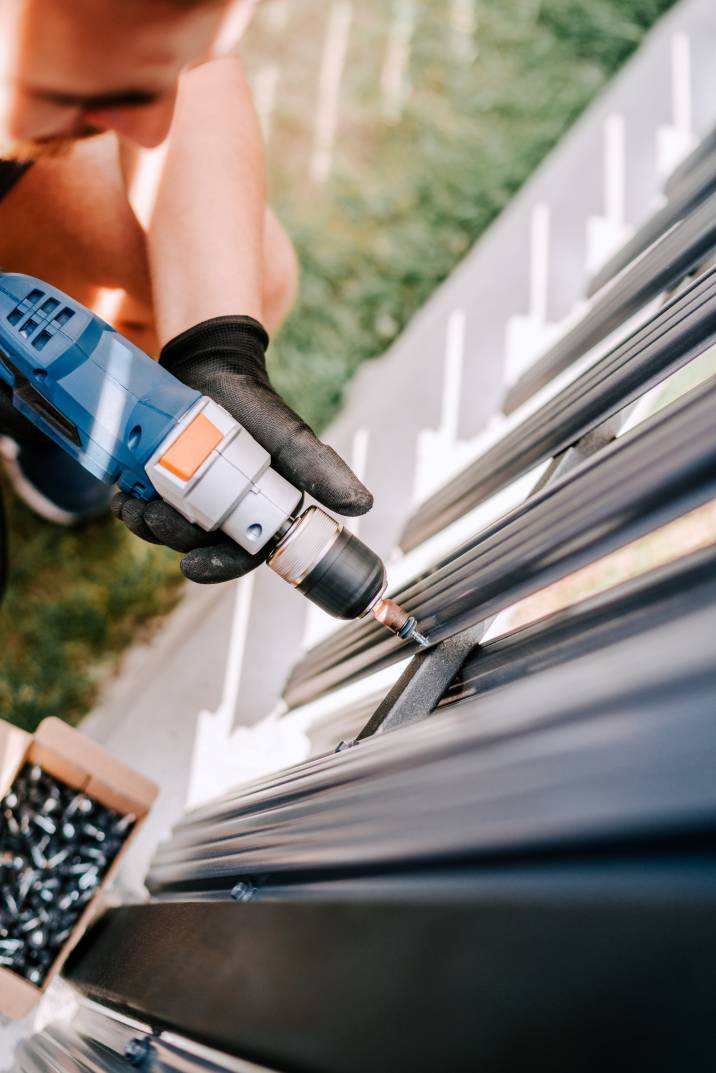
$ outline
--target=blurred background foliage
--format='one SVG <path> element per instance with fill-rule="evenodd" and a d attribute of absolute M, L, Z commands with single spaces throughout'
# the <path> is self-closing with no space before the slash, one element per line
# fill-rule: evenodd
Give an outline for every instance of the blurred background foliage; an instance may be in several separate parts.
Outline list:
<path fill-rule="evenodd" d="M 301 74 L 318 69 L 318 53 L 327 33 L 324 0 L 302 0 L 287 7 L 287 18 L 277 18 L 277 0 L 272 0 L 259 13 L 242 50 L 254 78 L 280 55 L 274 106 L 267 135 L 273 201 L 298 246 L 302 272 L 301 300 L 271 350 L 272 375 L 278 388 L 313 425 L 323 429 L 340 407 L 344 387 L 362 361 L 381 354 L 533 171 L 552 146 L 639 43 L 646 30 L 673 0 L 518 0 L 434 0 L 355 3 L 341 89 L 340 115 L 331 177 L 320 185 L 309 179 L 317 99 L 317 80 Z M 391 29 L 408 40 L 401 98 L 397 105 L 385 91 Z"/>
<path fill-rule="evenodd" d="M 260 9 L 241 49 L 265 123 L 273 202 L 296 243 L 301 263 L 301 293 L 297 308 L 271 347 L 270 364 L 276 386 L 312 425 L 323 429 L 340 407 L 346 383 L 363 360 L 380 355 L 473 243 L 673 0 L 360 0 L 272 0 Z M 31 730 L 47 714 L 77 720 L 92 704 L 101 678 L 116 666 L 123 649 L 171 607 L 180 588 L 177 555 L 137 541 L 110 519 L 73 533 L 43 524 L 18 504 L 10 504 L 10 585 L 0 612 L 0 714 Z M 342 17 L 347 36 L 332 152 L 323 178 L 317 178 L 316 133 L 326 116 L 321 78 L 323 50 Z"/>

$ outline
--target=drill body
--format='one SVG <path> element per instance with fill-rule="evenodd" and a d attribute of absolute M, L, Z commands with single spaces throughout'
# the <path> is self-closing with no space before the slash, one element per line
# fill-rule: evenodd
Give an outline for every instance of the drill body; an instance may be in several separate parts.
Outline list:
<path fill-rule="evenodd" d="M 422 641 L 414 620 L 382 596 L 386 584 L 384 564 L 368 547 L 315 505 L 297 515 L 303 495 L 271 467 L 269 453 L 220 405 L 186 386 L 91 311 L 57 289 L 31 276 L 0 272 L 0 378 L 11 389 L 14 407 L 96 477 L 146 501 L 160 495 L 184 516 L 208 531 L 220 529 L 250 553 L 269 548 L 268 566 L 335 617 L 354 618 L 369 611 L 400 636 Z"/>
<path fill-rule="evenodd" d="M 0 377 L 12 388 L 15 408 L 98 478 L 146 500 L 155 494 L 144 470 L 148 458 L 171 431 L 177 421 L 199 400 L 200 395 L 165 373 L 151 359 L 94 314 L 59 291 L 38 280 L 18 274 L 2 273 L 0 277 Z"/>
<path fill-rule="evenodd" d="M 146 501 L 160 495 L 190 520 L 209 530 L 220 528 L 250 552 L 259 552 L 285 525 L 300 503 L 301 494 L 270 467 L 270 456 L 221 406 L 186 386 L 93 313 L 63 293 L 34 278 L 13 274 L 0 275 L 0 375 L 12 389 L 15 407 L 96 477 Z"/>

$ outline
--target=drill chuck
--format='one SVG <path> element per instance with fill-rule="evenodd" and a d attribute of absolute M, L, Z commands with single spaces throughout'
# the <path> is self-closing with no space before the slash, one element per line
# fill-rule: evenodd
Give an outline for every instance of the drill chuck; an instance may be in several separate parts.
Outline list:
<path fill-rule="evenodd" d="M 296 520 L 274 549 L 267 562 L 275 572 L 309 599 L 334 617 L 352 619 L 362 615 L 377 603 L 386 587 L 385 568 L 380 558 L 368 547 L 333 518 L 317 507 L 311 506 Z"/>

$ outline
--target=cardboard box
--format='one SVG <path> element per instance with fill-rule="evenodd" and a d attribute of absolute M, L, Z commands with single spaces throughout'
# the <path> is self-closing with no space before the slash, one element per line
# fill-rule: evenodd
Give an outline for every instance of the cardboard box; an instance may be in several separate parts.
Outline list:
<path fill-rule="evenodd" d="M 70 952 L 84 933 L 97 906 L 98 899 L 116 874 L 125 853 L 138 833 L 158 793 L 157 785 L 114 758 L 105 750 L 57 718 L 47 718 L 40 725 L 34 736 L 0 720 L 0 799 L 8 792 L 22 766 L 27 762 L 38 764 L 50 775 L 82 792 L 102 804 L 123 814 L 133 813 L 137 819 L 122 847 L 112 862 L 94 896 L 84 909 L 68 939 L 48 971 L 41 986 L 35 986 L 21 976 L 4 967 L 0 967 L 0 1012 L 14 1019 L 25 1017 L 61 968 Z"/>

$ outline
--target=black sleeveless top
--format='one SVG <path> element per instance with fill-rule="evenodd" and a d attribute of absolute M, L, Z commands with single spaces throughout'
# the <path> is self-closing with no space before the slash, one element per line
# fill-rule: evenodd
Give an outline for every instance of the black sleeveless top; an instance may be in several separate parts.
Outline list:
<path fill-rule="evenodd" d="M 32 165 L 29 163 L 22 163 L 0 160 L 0 200 L 6 195 L 28 169 Z"/>
<path fill-rule="evenodd" d="M 0 160 L 0 201 L 23 175 L 31 165 L 27 163 L 21 163 Z M 6 530 L 3 503 L 0 495 L 0 598 L 6 586 L 7 564 Z"/>

